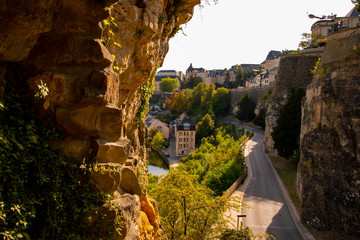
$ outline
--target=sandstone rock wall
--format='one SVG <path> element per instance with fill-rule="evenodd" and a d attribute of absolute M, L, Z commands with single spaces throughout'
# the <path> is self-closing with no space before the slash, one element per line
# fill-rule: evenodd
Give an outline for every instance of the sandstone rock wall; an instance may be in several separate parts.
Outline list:
<path fill-rule="evenodd" d="M 68 157 L 78 160 L 91 153 L 104 171 L 93 174 L 92 179 L 101 191 L 109 193 L 115 197 L 113 202 L 122 213 L 126 223 L 122 235 L 102 236 L 103 238 L 120 239 L 152 239 L 159 238 L 159 222 L 155 203 L 147 197 L 145 188 L 146 180 L 144 169 L 145 148 L 144 141 L 144 123 L 140 121 L 138 112 L 144 102 L 143 96 L 148 83 L 154 77 L 157 67 L 161 65 L 168 50 L 169 41 L 180 25 L 190 20 L 194 7 L 200 0 L 177 1 L 173 0 L 84 0 L 80 1 L 66 0 L 11 0 L 0 3 L 0 61 L 1 77 L 11 76 L 29 90 L 29 94 L 33 96 L 41 82 L 48 87 L 49 93 L 45 100 L 33 99 L 39 114 L 53 119 L 57 127 L 66 134 L 66 138 L 59 146 Z M 102 219 L 103 215 L 112 216 L 105 208 L 96 214 L 92 213 L 94 219 Z M 94 239 L 100 239 L 95 233 Z M 88 228 L 93 227 L 91 221 Z"/>
<path fill-rule="evenodd" d="M 303 88 L 305 89 L 307 85 L 311 83 L 313 75 L 311 71 L 313 70 L 315 64 L 318 60 L 319 52 L 309 54 L 308 53 L 296 55 L 289 55 L 282 57 L 279 68 L 278 73 L 276 77 L 275 86 L 272 94 L 267 101 L 267 106 L 266 123 L 264 144 L 266 152 L 277 154 L 271 134 L 273 130 L 277 125 L 277 121 L 279 117 L 281 108 L 285 105 L 289 97 L 290 89 Z"/>
<path fill-rule="evenodd" d="M 233 108 L 233 112 L 236 112 L 237 108 L 236 109 L 236 105 L 241 99 L 241 98 L 247 94 L 251 97 L 258 103 L 260 103 L 262 99 L 262 96 L 266 94 L 270 91 L 272 91 L 273 87 L 271 86 L 263 86 L 265 87 L 249 88 L 236 89 L 232 89 L 228 92 L 230 93 L 231 104 Z"/>
<path fill-rule="evenodd" d="M 304 223 L 311 227 L 322 230 L 332 230 L 358 236 L 360 235 L 360 219 L 359 215 L 360 197 L 360 159 L 359 155 L 360 145 L 360 50 L 360 27 L 339 32 L 330 36 L 314 78 L 306 93 L 306 98 L 304 102 L 301 135 L 301 157 L 299 171 L 301 186 L 302 211 L 301 216 Z"/>

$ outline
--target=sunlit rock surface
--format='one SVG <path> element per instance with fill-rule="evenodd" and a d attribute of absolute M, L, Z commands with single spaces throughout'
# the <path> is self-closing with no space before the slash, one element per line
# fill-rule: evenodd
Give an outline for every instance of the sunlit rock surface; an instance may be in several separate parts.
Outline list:
<path fill-rule="evenodd" d="M 359 155 L 360 145 L 360 51 L 360 28 L 354 28 L 333 34 L 328 38 L 328 42 L 323 54 L 315 76 L 308 89 L 304 102 L 301 135 L 301 157 L 299 173 L 301 182 L 302 218 L 303 222 L 312 227 L 322 230 L 331 230 L 360 237 L 360 217 L 359 213 L 360 199 L 360 159 Z"/>
<path fill-rule="evenodd" d="M 114 239 L 161 239 L 156 203 L 147 197 L 144 174 L 145 145 L 144 140 L 144 126 L 137 116 L 142 101 L 143 91 L 141 87 L 154 77 L 157 69 L 162 63 L 168 50 L 170 37 L 174 35 L 179 26 L 191 19 L 194 7 L 201 0 L 190 0 L 183 2 L 171 0 L 85 0 L 81 1 L 65 0 L 13 0 L 0 3 L 1 38 L 0 45 L 0 76 L 17 81 L 33 95 L 41 82 L 49 88 L 49 93 L 45 100 L 34 99 L 34 103 L 39 114 L 44 117 L 50 117 L 58 128 L 67 135 L 65 139 L 58 147 L 67 155 L 75 160 L 80 160 L 90 154 L 99 162 L 99 167 L 104 173 L 94 173 L 92 177 L 99 190 L 114 195 L 114 200 L 125 221 L 125 227 L 120 234 L 109 236 L 91 229 L 93 223 L 88 224 L 94 239 Z M 100 222 L 108 210 L 104 209 L 92 216 Z M 108 213 L 107 218 L 115 217 L 115 213 Z"/>

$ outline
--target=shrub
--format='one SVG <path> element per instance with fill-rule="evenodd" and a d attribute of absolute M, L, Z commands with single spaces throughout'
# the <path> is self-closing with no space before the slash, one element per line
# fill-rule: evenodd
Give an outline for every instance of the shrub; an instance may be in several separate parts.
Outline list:
<path fill-rule="evenodd" d="M 222 235 L 220 239 L 221 240 L 251 240 L 251 238 L 253 235 L 251 229 L 250 229 L 247 227 L 243 228 L 242 228 L 239 230 L 229 229 L 225 230 L 225 231 Z"/>
<path fill-rule="evenodd" d="M 234 160 L 233 160 L 225 164 L 222 164 L 210 171 L 205 178 L 203 182 L 204 185 L 212 190 L 213 190 L 215 195 L 221 195 L 225 191 L 242 175 L 244 171 L 244 167 L 238 161 Z"/>
<path fill-rule="evenodd" d="M 299 148 L 299 142 L 298 140 L 300 135 L 301 121 L 301 103 L 302 99 L 305 95 L 305 91 L 302 89 L 298 89 L 296 90 L 292 90 L 289 98 L 287 102 L 280 111 L 280 115 L 277 121 L 277 125 L 274 129 L 271 135 L 272 135 L 274 142 L 274 146 L 278 151 L 280 156 L 287 158 L 292 156 Z"/>
<path fill-rule="evenodd" d="M 254 118 L 253 123 L 258 126 L 260 126 L 264 129 L 265 129 L 266 119 L 266 114 L 267 110 L 268 109 L 264 108 L 260 110 L 258 115 Z"/>
<path fill-rule="evenodd" d="M 80 163 L 76 163 L 72 160 L 68 159 L 57 150 L 54 150 L 50 147 L 62 137 L 48 122 L 46 129 L 38 118 L 25 94 L 20 94 L 6 94 L 0 112 L 1 123 L 0 129 L 0 236 L 6 239 L 88 239 L 90 234 L 89 229 L 84 223 L 84 217 L 88 211 L 98 208 L 104 203 L 105 198 L 99 194 L 91 184 L 86 169 L 80 167 Z M 5 92 L 12 93 L 15 91 L 7 86 Z"/>
<path fill-rule="evenodd" d="M 255 116 L 255 112 L 254 112 L 256 105 L 255 101 L 254 101 L 251 96 L 250 98 L 247 93 L 246 95 L 241 98 L 241 99 L 237 104 L 239 108 L 236 114 L 236 116 L 239 120 L 244 121 L 251 121 L 253 120 Z"/>
<path fill-rule="evenodd" d="M 325 39 L 321 39 L 317 41 L 317 45 L 320 47 L 326 46 L 327 42 L 327 38 L 323 38 Z"/>

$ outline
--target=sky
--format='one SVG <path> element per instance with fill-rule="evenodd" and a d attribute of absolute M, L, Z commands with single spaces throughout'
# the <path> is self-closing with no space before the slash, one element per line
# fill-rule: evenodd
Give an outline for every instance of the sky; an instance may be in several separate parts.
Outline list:
<path fill-rule="evenodd" d="M 237 64 L 259 64 L 264 61 L 269 51 L 274 50 L 296 50 L 301 39 L 301 33 L 311 33 L 311 25 L 318 20 L 308 18 L 307 14 L 313 14 L 317 16 L 336 14 L 340 17 L 345 16 L 354 6 L 350 0 L 244 0 L 219 0 L 216 5 L 210 0 L 210 5 L 204 5 L 204 8 L 195 7 L 193 18 L 186 24 L 182 25 L 184 34 L 180 30 L 177 35 L 170 40 L 170 48 L 162 66 L 159 70 L 175 70 L 185 72 L 191 62 L 196 69 L 202 67 L 208 70 L 229 68 Z"/>

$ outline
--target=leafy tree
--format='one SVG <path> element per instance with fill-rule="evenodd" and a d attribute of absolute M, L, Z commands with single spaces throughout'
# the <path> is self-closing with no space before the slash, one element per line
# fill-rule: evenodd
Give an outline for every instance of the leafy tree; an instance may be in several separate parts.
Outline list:
<path fill-rule="evenodd" d="M 164 146 L 165 140 L 162 135 L 162 133 L 158 131 L 152 139 L 151 141 L 151 145 L 158 149 L 160 149 Z"/>
<path fill-rule="evenodd" d="M 351 0 L 353 4 L 354 3 L 356 5 L 355 8 L 359 13 L 360 11 L 360 0 Z"/>
<path fill-rule="evenodd" d="M 205 99 L 208 93 L 209 86 L 205 83 L 201 82 L 194 88 L 191 95 L 189 109 L 188 109 L 190 113 L 196 115 L 200 115 L 201 113 L 201 108 L 205 101 Z"/>
<path fill-rule="evenodd" d="M 212 100 L 212 105 L 216 116 L 222 116 L 226 114 L 230 107 L 230 101 L 229 90 L 228 90 L 225 88 L 218 88 L 215 93 Z"/>
<path fill-rule="evenodd" d="M 274 146 L 278 151 L 279 155 L 287 158 L 292 156 L 299 148 L 299 138 L 301 126 L 301 102 L 306 92 L 302 89 L 298 89 L 296 90 L 291 90 L 291 94 L 287 102 L 280 111 L 280 115 L 277 121 L 277 125 L 274 129 L 271 135 L 272 135 L 274 142 Z"/>
<path fill-rule="evenodd" d="M 155 136 L 157 132 L 159 132 L 157 129 L 153 128 L 151 128 L 148 132 L 148 137 L 151 139 Z"/>
<path fill-rule="evenodd" d="M 235 182 L 237 178 L 241 176 L 243 172 L 243 168 L 242 164 L 244 159 L 243 156 L 242 151 L 239 147 L 243 139 L 237 141 L 235 140 L 227 134 L 228 129 L 221 127 L 215 130 L 216 134 L 217 135 L 202 139 L 201 144 L 195 151 L 182 160 L 182 164 L 180 164 L 179 169 L 183 171 L 186 171 L 192 174 L 198 175 L 198 181 L 205 185 L 214 191 L 217 195 L 221 194 Z M 217 181 L 222 182 L 217 185 Z"/>
<path fill-rule="evenodd" d="M 207 96 L 208 89 L 208 85 L 206 83 L 200 82 L 193 90 L 191 100 L 191 105 L 194 106 L 198 106 L 200 107 L 202 102 L 204 101 L 206 94 Z"/>
<path fill-rule="evenodd" d="M 302 39 L 299 44 L 299 48 L 302 49 L 309 48 L 311 45 L 311 34 L 309 33 L 302 33 Z"/>
<path fill-rule="evenodd" d="M 199 83 L 203 82 L 203 79 L 201 77 L 197 76 L 192 76 L 194 77 L 191 77 L 183 83 L 182 88 L 187 88 L 192 89 L 198 85 Z"/>
<path fill-rule="evenodd" d="M 255 116 L 255 112 L 254 112 L 256 105 L 256 104 L 252 97 L 249 97 L 247 93 L 246 95 L 244 95 L 238 103 L 237 106 L 238 106 L 238 110 L 236 114 L 236 116 L 239 120 L 246 121 L 251 121 L 253 120 Z"/>
<path fill-rule="evenodd" d="M 253 236 L 253 234 L 250 228 L 246 227 L 245 228 L 241 228 L 240 230 L 231 229 L 227 229 L 222 235 L 220 239 L 221 240 L 251 240 Z"/>
<path fill-rule="evenodd" d="M 224 231 L 226 226 L 226 221 L 223 214 L 230 209 L 234 210 L 239 208 L 239 202 L 234 202 L 224 197 L 211 197 L 212 191 L 207 188 L 202 186 L 196 181 L 197 177 L 189 174 L 185 171 L 181 171 L 177 169 L 168 174 L 160 180 L 160 185 L 150 191 L 150 195 L 154 197 L 158 204 L 163 227 L 164 227 L 167 234 L 168 239 L 205 239 L 211 236 L 212 237 Z"/>
<path fill-rule="evenodd" d="M 265 128 L 265 123 L 266 123 L 265 121 L 267 109 L 266 108 L 262 108 L 257 116 L 254 118 L 253 123 L 258 126 L 261 126 L 264 130 Z"/>
<path fill-rule="evenodd" d="M 316 44 L 319 39 L 321 39 L 321 35 L 316 33 L 302 33 L 302 38 L 299 44 L 299 48 L 302 49 L 304 49 L 316 46 Z"/>
<path fill-rule="evenodd" d="M 171 92 L 178 88 L 179 87 L 179 83 L 178 79 L 173 79 L 175 78 L 166 77 L 168 78 L 163 78 L 160 83 L 160 90 L 163 92 Z"/>
<path fill-rule="evenodd" d="M 237 86 L 235 87 L 241 86 L 245 86 L 245 83 L 243 74 L 243 70 L 241 66 L 242 65 L 237 65 L 236 77 L 236 81 L 237 85 L 236 83 Z"/>
<path fill-rule="evenodd" d="M 209 136 L 213 134 L 214 133 L 215 125 L 214 121 L 209 114 L 206 114 L 197 125 L 196 129 L 196 141 L 198 145 L 201 143 L 201 139 Z"/>
<path fill-rule="evenodd" d="M 175 89 L 172 93 L 171 98 L 167 98 L 166 105 L 167 109 L 169 109 L 172 114 L 176 114 L 178 115 L 186 111 L 189 105 L 190 101 L 190 99 L 189 94 L 185 94 L 187 93 L 183 91 L 175 91 Z"/>
<path fill-rule="evenodd" d="M 215 85 L 211 83 L 211 84 L 207 86 L 206 93 L 204 97 L 201 102 L 201 113 L 205 115 L 207 112 L 208 114 L 210 107 L 212 110 L 212 101 L 213 95 L 214 95 L 216 91 L 216 87 Z"/>
<path fill-rule="evenodd" d="M 228 71 L 226 71 L 226 75 L 223 86 L 226 88 L 230 89 L 235 88 L 234 83 L 235 82 L 230 81 L 230 75 Z"/>
<path fill-rule="evenodd" d="M 216 167 L 210 171 L 209 172 L 204 179 L 203 184 L 208 187 L 214 191 L 215 195 L 222 195 L 223 192 L 227 190 L 244 171 L 244 167 L 237 159 L 233 159 L 225 164 L 222 164 Z"/>

